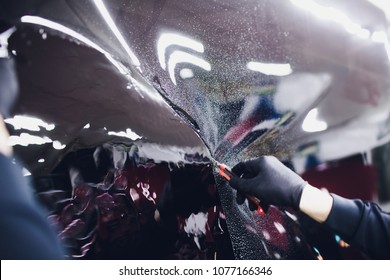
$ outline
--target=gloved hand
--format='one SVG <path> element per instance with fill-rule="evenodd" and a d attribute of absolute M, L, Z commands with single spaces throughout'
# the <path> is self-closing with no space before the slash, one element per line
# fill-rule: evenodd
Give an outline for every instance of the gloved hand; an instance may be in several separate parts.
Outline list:
<path fill-rule="evenodd" d="M 230 185 L 237 190 L 246 194 L 254 196 L 260 199 L 260 204 L 292 207 L 296 210 L 298 210 L 302 192 L 307 183 L 301 177 L 286 166 L 273 156 L 263 156 L 256 159 L 238 163 L 237 165 L 232 168 L 232 172 L 237 175 L 230 180 Z"/>

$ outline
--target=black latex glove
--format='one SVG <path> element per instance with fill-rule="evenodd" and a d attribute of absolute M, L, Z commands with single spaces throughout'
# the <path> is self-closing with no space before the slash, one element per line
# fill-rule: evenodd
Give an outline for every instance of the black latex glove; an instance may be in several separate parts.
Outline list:
<path fill-rule="evenodd" d="M 261 204 L 291 207 L 299 211 L 299 205 L 303 189 L 307 183 L 297 174 L 287 167 L 273 156 L 263 156 L 256 159 L 238 163 L 237 165 L 232 168 L 232 172 L 238 175 L 230 180 L 230 185 L 234 188 L 243 193 L 257 197 L 260 201 Z"/>

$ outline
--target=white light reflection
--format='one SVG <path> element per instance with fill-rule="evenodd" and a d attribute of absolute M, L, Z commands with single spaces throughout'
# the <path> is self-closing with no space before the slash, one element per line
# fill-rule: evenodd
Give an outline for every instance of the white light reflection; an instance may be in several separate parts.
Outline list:
<path fill-rule="evenodd" d="M 299 7 L 307 11 L 312 13 L 316 16 L 322 19 L 326 19 L 337 23 L 341 25 L 345 28 L 348 33 L 354 34 L 361 35 L 367 32 L 358 24 L 354 22 L 346 15 L 342 12 L 332 7 L 323 6 L 311 0 L 289 0 L 294 4 Z"/>
<path fill-rule="evenodd" d="M 7 123 L 13 126 L 15 130 L 24 129 L 32 131 L 40 131 L 40 127 L 42 127 L 49 131 L 53 130 L 56 126 L 53 124 L 49 124 L 38 118 L 26 116 L 18 115 L 16 115 L 12 118 L 8 118 L 4 120 Z"/>
<path fill-rule="evenodd" d="M 311 13 L 320 18 L 330 20 L 335 22 L 339 24 L 345 28 L 348 33 L 354 34 L 365 39 L 370 39 L 374 42 L 383 43 L 388 57 L 390 61 L 390 44 L 389 39 L 385 32 L 381 31 L 374 31 L 371 36 L 370 31 L 364 28 L 360 25 L 356 23 L 349 19 L 347 15 L 336 9 L 332 7 L 328 7 L 320 5 L 311 0 L 289 0 L 294 4 L 299 7 Z M 388 9 L 390 5 L 384 1 L 382 4 L 379 4 L 380 1 L 375 0 L 368 0 L 372 3 L 385 11 L 387 17 L 390 13 Z"/>
<path fill-rule="evenodd" d="M 42 158 L 37 161 L 40 163 L 44 163 L 45 161 L 46 160 Z"/>
<path fill-rule="evenodd" d="M 192 78 L 194 77 L 194 73 L 192 69 L 186 68 L 182 68 L 184 69 L 181 69 L 179 74 L 182 79 L 187 79 Z"/>
<path fill-rule="evenodd" d="M 253 71 L 260 72 L 267 75 L 281 76 L 285 76 L 291 74 L 292 70 L 290 64 L 280 64 L 270 63 L 252 62 L 248 62 L 246 66 L 248 69 Z"/>
<path fill-rule="evenodd" d="M 372 33 L 371 39 L 373 42 L 380 43 L 384 44 L 385 50 L 387 54 L 389 61 L 390 59 L 390 43 L 388 37 L 386 33 L 382 31 L 377 31 Z"/>
<path fill-rule="evenodd" d="M 65 26 L 55 22 L 36 16 L 30 16 L 28 15 L 21 18 L 21 22 L 26 23 L 36 24 L 38 25 L 45 26 L 54 30 L 56 30 L 66 34 L 95 49 L 105 55 L 108 60 L 116 67 L 121 74 L 127 74 L 128 72 L 126 68 L 119 62 L 114 59 L 111 55 L 99 46 L 84 36 L 77 32 Z"/>
<path fill-rule="evenodd" d="M 168 62 L 168 72 L 170 77 L 172 81 L 175 85 L 177 84 L 175 76 L 175 68 L 177 64 L 182 63 L 189 63 L 199 67 L 207 71 L 211 71 L 211 66 L 208 62 L 203 59 L 182 51 L 174 51 L 170 56 Z"/>
<path fill-rule="evenodd" d="M 384 12 L 386 16 L 388 21 L 390 20 L 390 2 L 387 0 L 367 0 L 371 3 L 380 9 Z"/>
<path fill-rule="evenodd" d="M 149 88 L 147 84 L 140 80 L 134 78 L 130 76 L 127 77 L 129 78 L 131 85 L 135 88 L 137 92 L 141 97 L 142 98 L 144 98 L 143 93 L 145 94 L 152 99 L 159 102 L 165 102 L 161 95 L 155 90 L 153 88 Z"/>
<path fill-rule="evenodd" d="M 21 133 L 21 135 L 19 136 L 15 136 L 13 135 L 8 138 L 8 145 L 13 146 L 19 145 L 23 146 L 34 145 L 32 144 L 39 145 L 40 145 L 54 142 L 49 137 L 43 136 L 45 137 L 36 136 L 26 133 Z"/>
<path fill-rule="evenodd" d="M 282 234 L 286 232 L 285 227 L 284 229 L 283 225 L 278 222 L 274 222 L 274 225 L 278 231 L 278 232 Z"/>
<path fill-rule="evenodd" d="M 165 57 L 166 50 L 169 46 L 174 45 L 191 49 L 197 52 L 202 53 L 204 52 L 204 48 L 203 44 L 197 41 L 187 37 L 178 34 L 170 33 L 163 33 L 158 40 L 157 47 L 157 53 L 159 61 L 160 64 L 163 69 L 166 70 L 166 66 Z"/>
<path fill-rule="evenodd" d="M 328 127 L 326 122 L 317 119 L 318 115 L 318 110 L 316 107 L 309 112 L 304 120 L 302 125 L 302 129 L 307 132 L 317 132 L 326 130 L 327 128 Z"/>
<path fill-rule="evenodd" d="M 22 172 L 23 176 L 28 176 L 32 175 L 30 171 L 23 167 Z"/>
<path fill-rule="evenodd" d="M 298 218 L 293 214 L 287 211 L 285 211 L 285 214 L 289 217 L 294 221 L 297 222 L 298 220 Z"/>
<path fill-rule="evenodd" d="M 99 11 L 110 28 L 122 46 L 130 57 L 132 61 L 133 64 L 138 67 L 140 66 L 140 62 L 139 60 L 134 53 L 130 48 L 126 42 L 126 41 L 117 27 L 107 9 L 104 4 L 102 0 L 94 0 L 94 2 Z"/>
<path fill-rule="evenodd" d="M 208 217 L 208 213 L 198 212 L 200 213 L 194 214 L 193 213 L 185 220 L 184 231 L 188 234 L 192 234 L 196 236 L 202 236 L 206 234 L 207 221 Z"/>
<path fill-rule="evenodd" d="M 24 23 L 30 23 L 48 27 L 49 28 L 59 31 L 68 35 L 93 48 L 101 53 L 111 62 L 113 66 L 115 66 L 120 73 L 131 79 L 132 82 L 135 83 L 133 78 L 131 76 L 128 69 L 120 62 L 114 59 L 109 53 L 93 42 L 84 36 L 77 32 L 65 26 L 55 22 L 36 16 L 23 16 L 20 20 Z M 156 100 L 162 101 L 162 97 L 157 94 L 153 94 L 146 90 L 149 96 L 150 96 Z M 134 57 L 135 61 L 133 62 L 135 65 L 139 64 L 138 58 Z M 106 13 L 101 9 L 102 15 Z M 127 49 L 131 52 L 131 50 L 127 47 L 124 48 Z"/>
<path fill-rule="evenodd" d="M 370 37 L 370 31 L 368 29 L 362 28 L 356 33 L 354 34 L 364 39 L 369 39 Z"/>
<path fill-rule="evenodd" d="M 128 139 L 135 140 L 143 138 L 132 131 L 132 130 L 128 128 L 127 130 L 126 128 L 126 132 L 122 131 L 120 132 L 108 131 L 108 135 L 111 135 L 116 136 L 130 138 Z"/>
<path fill-rule="evenodd" d="M 66 145 L 61 143 L 60 141 L 56 140 L 52 143 L 54 149 L 59 150 L 61 150 L 65 148 L 66 146 Z"/>
<path fill-rule="evenodd" d="M 0 33 L 0 58 L 4 57 L 8 57 L 8 38 L 17 30 L 15 29 L 17 28 L 13 27 L 7 30 L 2 33 Z"/>
<path fill-rule="evenodd" d="M 270 240 L 271 238 L 271 237 L 268 231 L 264 230 L 263 229 L 262 233 L 264 237 L 266 240 Z"/>
<path fill-rule="evenodd" d="M 105 53 L 105 51 L 96 44 L 91 41 L 87 38 L 79 33 L 65 26 L 55 22 L 36 16 L 30 16 L 29 15 L 21 17 L 21 22 L 26 23 L 30 23 L 48 27 L 49 28 L 62 32 L 70 36 L 75 38 L 80 41 L 97 50 L 103 53 Z"/>
<path fill-rule="evenodd" d="M 90 123 L 88 123 L 82 128 L 86 129 L 90 128 Z"/>

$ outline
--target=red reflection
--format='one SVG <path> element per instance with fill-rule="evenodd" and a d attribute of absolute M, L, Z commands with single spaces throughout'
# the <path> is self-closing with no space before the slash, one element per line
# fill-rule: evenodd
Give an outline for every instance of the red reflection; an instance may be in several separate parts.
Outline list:
<path fill-rule="evenodd" d="M 184 259 L 188 258 L 203 259 L 216 257 L 215 235 L 222 236 L 227 234 L 226 225 L 216 198 L 217 193 L 215 183 L 206 179 L 212 177 L 210 166 L 203 165 L 178 168 L 174 171 L 175 180 L 181 182 L 190 181 L 200 182 L 194 185 L 182 186 L 185 194 L 187 189 L 194 195 L 181 197 L 180 200 L 172 203 L 187 206 L 186 200 L 195 200 L 197 204 L 202 205 L 196 199 L 207 201 L 203 207 L 194 209 L 192 204 L 188 203 L 189 210 L 180 208 L 172 216 L 172 222 L 167 222 L 161 228 L 154 218 L 156 204 L 161 196 L 166 185 L 171 184 L 172 173 L 166 163 L 158 164 L 149 162 L 135 166 L 129 163 L 122 169 L 114 169 L 112 182 L 106 178 L 99 184 L 83 183 L 73 186 L 73 195 L 67 202 L 62 203 L 62 207 L 57 213 L 50 216 L 50 221 L 57 224 L 59 235 L 67 249 L 69 258 L 98 258 L 157 259 L 155 258 Z M 205 196 L 196 197 L 198 192 Z M 185 176 L 180 175 L 181 171 Z"/>

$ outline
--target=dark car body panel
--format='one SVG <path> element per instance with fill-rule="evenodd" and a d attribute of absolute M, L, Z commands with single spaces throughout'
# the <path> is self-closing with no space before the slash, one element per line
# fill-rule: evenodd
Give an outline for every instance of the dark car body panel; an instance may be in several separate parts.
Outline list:
<path fill-rule="evenodd" d="M 165 0 L 111 1 L 63 1 L 21 1 L 20 5 L 4 3 L 4 21 L 17 26 L 8 41 L 10 54 L 16 62 L 20 86 L 20 97 L 12 114 L 33 116 L 55 126 L 55 128 L 31 132 L 14 128 L 14 136 L 26 132 L 47 140 L 43 145 L 15 146 L 15 150 L 26 168 L 35 176 L 47 175 L 71 152 L 110 143 L 125 145 L 155 144 L 179 154 L 199 154 L 207 160 L 213 158 L 231 165 L 243 160 L 267 154 L 274 155 L 289 165 L 301 159 L 300 154 L 308 147 L 315 147 L 321 161 L 337 160 L 387 142 L 389 138 L 390 88 L 389 72 L 390 49 L 386 17 L 382 10 L 365 1 L 310 1 L 304 5 L 300 0 L 195 1 Z M 314 245 L 308 232 L 303 232 L 297 214 L 288 209 L 270 208 L 267 215 L 260 216 L 235 202 L 235 193 L 223 179 L 216 175 L 216 183 L 235 258 L 240 259 L 318 258 L 320 253 Z M 56 140 L 61 144 L 60 150 L 53 145 Z M 182 160 L 167 158 L 168 163 Z M 328 255 L 336 259 L 337 253 Z"/>

